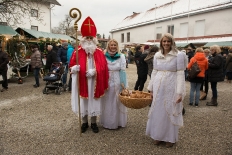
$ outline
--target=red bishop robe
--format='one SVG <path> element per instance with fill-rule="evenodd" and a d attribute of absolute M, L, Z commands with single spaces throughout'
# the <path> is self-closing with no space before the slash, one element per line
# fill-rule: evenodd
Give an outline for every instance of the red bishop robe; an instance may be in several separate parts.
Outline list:
<path fill-rule="evenodd" d="M 98 48 L 97 47 L 95 51 L 93 54 L 94 63 L 96 71 L 96 75 L 95 73 L 96 78 L 95 83 L 94 98 L 99 98 L 103 96 L 105 92 L 106 89 L 108 89 L 108 85 L 109 75 L 107 63 L 106 59 L 102 51 Z M 87 64 L 87 55 L 84 49 L 80 46 L 78 48 L 78 60 L 80 67 L 79 76 L 80 92 L 80 96 L 84 98 L 88 98 L 88 87 L 86 74 Z M 72 55 L 71 57 L 69 66 L 71 67 L 75 65 L 76 65 L 76 50 L 75 50 Z"/>

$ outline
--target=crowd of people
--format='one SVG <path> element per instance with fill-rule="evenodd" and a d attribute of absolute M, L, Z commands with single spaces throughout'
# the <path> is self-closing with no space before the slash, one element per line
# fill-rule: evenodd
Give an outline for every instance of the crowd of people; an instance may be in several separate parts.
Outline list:
<path fill-rule="evenodd" d="M 96 36 L 97 30 L 93 20 L 88 16 L 84 21 L 81 27 L 82 38 L 77 49 L 76 44 L 64 42 L 56 53 L 51 45 L 46 46 L 48 51 L 45 68 L 49 73 L 51 64 L 58 61 L 64 68 L 64 75 L 62 79 L 62 85 L 68 87 L 71 94 L 71 103 L 72 111 L 76 114 L 80 114 L 82 119 L 81 132 L 83 133 L 87 131 L 89 125 L 94 133 L 98 133 L 97 116 L 101 116 L 99 121 L 103 128 L 110 129 L 116 129 L 120 127 L 126 127 L 127 123 L 127 108 L 120 101 L 118 96 L 124 87 L 128 88 L 126 69 L 132 55 L 137 69 L 137 79 L 135 83 L 134 90 L 143 91 L 146 80 L 148 75 L 150 77 L 147 89 L 151 93 L 152 101 L 148 114 L 148 119 L 146 129 L 146 135 L 150 136 L 154 141 L 155 146 L 165 142 L 166 147 L 172 147 L 178 140 L 178 132 L 180 127 L 183 126 L 183 101 L 186 94 L 185 85 L 187 79 L 190 83 L 190 90 L 189 105 L 199 106 L 201 100 L 206 100 L 208 92 L 208 83 L 210 82 L 212 93 L 212 99 L 205 105 L 210 106 L 217 106 L 218 102 L 217 98 L 218 94 L 217 89 L 217 82 L 224 81 L 225 73 L 229 84 L 232 79 L 232 47 L 229 51 L 228 55 L 225 60 L 221 54 L 220 47 L 216 45 L 212 46 L 208 49 L 197 48 L 194 53 L 189 47 L 186 52 L 180 51 L 176 48 L 174 39 L 172 35 L 168 33 L 164 34 L 160 41 L 160 49 L 156 46 L 145 46 L 139 45 L 135 47 L 135 53 L 125 50 L 120 53 L 118 42 L 112 38 L 108 43 L 105 52 L 97 47 L 98 43 Z M 39 77 L 39 73 L 42 66 L 41 55 L 36 44 L 30 47 L 32 51 L 31 60 L 31 66 L 33 70 L 35 79 L 34 88 L 40 87 Z M 8 89 L 6 73 L 9 60 L 6 53 L 2 51 L 2 47 L 0 45 L 0 72 L 3 77 L 2 88 L 2 92 Z M 200 67 L 200 72 L 195 78 L 188 78 L 188 69 L 189 71 L 195 62 Z M 70 76 L 69 81 L 67 86 L 67 81 L 68 71 Z M 89 124 L 89 117 L 90 117 L 91 124 Z M 78 105 L 80 100 L 80 110 Z M 203 96 L 200 92 L 204 92 Z"/>

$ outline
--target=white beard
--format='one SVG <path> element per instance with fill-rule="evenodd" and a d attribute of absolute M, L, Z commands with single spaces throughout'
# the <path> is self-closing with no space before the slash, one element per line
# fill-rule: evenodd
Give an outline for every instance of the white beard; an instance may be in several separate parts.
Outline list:
<path fill-rule="evenodd" d="M 93 41 L 88 41 L 86 40 L 80 43 L 82 48 L 84 49 L 87 54 L 89 53 L 93 55 L 93 54 L 95 51 L 97 47 Z"/>

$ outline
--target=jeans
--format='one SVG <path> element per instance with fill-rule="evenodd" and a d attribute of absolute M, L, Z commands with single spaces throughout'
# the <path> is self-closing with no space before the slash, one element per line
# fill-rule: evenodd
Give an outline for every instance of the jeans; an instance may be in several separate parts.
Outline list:
<path fill-rule="evenodd" d="M 199 104 L 200 95 L 200 91 L 201 83 L 195 83 L 191 82 L 190 95 L 190 103 L 193 103 L 194 98 L 194 94 L 196 90 L 195 99 L 195 104 Z"/>
<path fill-rule="evenodd" d="M 213 98 L 217 98 L 217 82 L 211 82 L 212 96 Z"/>
<path fill-rule="evenodd" d="M 1 74 L 3 79 L 2 83 L 2 87 L 6 89 L 8 89 L 8 85 L 7 76 L 7 70 L 3 71 L 0 71 L 0 75 Z"/>
<path fill-rule="evenodd" d="M 135 85 L 134 90 L 137 90 L 142 91 L 144 87 L 144 85 L 147 79 L 147 76 L 143 77 L 138 77 L 138 78 Z"/>
<path fill-rule="evenodd" d="M 36 83 L 37 86 L 41 85 L 39 83 L 39 78 L 40 68 L 34 68 L 34 71 L 33 71 Z"/>
<path fill-rule="evenodd" d="M 65 63 L 61 64 L 63 65 L 64 71 L 62 79 L 63 85 L 65 85 L 67 81 L 68 65 Z"/>

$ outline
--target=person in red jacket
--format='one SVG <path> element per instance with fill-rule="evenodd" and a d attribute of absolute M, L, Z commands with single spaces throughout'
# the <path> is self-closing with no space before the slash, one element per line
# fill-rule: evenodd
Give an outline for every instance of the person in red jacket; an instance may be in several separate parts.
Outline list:
<path fill-rule="evenodd" d="M 197 76 L 198 77 L 193 78 L 189 80 L 191 84 L 190 91 L 190 101 L 189 105 L 193 105 L 194 98 L 194 94 L 196 91 L 195 98 L 195 106 L 197 107 L 199 104 L 200 94 L 200 90 L 201 84 L 203 81 L 205 76 L 205 72 L 208 68 L 208 61 L 206 57 L 205 56 L 204 52 L 202 48 L 197 48 L 196 50 L 196 54 L 191 59 L 187 67 L 189 70 L 196 61 L 199 67 L 200 67 L 201 71 Z"/>
<path fill-rule="evenodd" d="M 100 132 L 96 123 L 96 117 L 101 114 L 101 107 L 102 97 L 105 93 L 108 88 L 108 82 L 109 76 L 106 58 L 105 57 L 101 49 L 97 47 L 98 42 L 96 38 L 96 34 L 97 30 L 93 21 L 89 16 L 84 21 L 81 27 L 82 39 L 78 48 L 78 65 L 76 62 L 76 48 L 71 57 L 69 66 L 70 66 L 72 77 L 72 92 L 71 97 L 72 109 L 74 113 L 79 113 L 78 106 L 78 99 L 77 95 L 78 93 L 77 84 L 80 88 L 80 111 L 83 122 L 81 128 L 83 134 L 89 126 L 88 123 L 88 115 L 92 116 L 91 117 L 91 128 L 94 133 Z M 77 81 L 77 72 L 79 72 L 79 81 Z"/>

